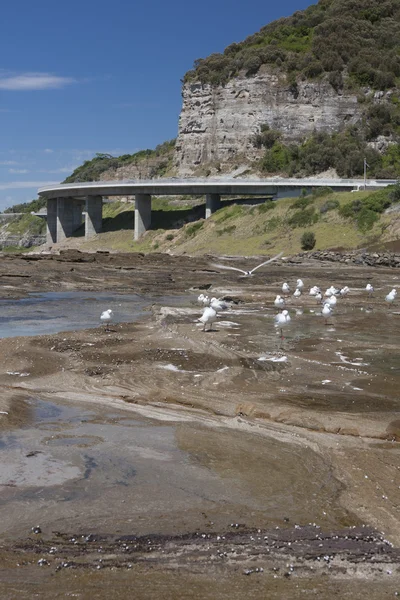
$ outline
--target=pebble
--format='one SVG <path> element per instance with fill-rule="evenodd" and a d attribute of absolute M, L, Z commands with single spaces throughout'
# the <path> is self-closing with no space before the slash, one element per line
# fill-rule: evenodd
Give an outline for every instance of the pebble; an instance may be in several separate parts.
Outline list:
<path fill-rule="evenodd" d="M 34 534 L 38 534 L 42 533 L 41 527 L 39 526 L 35 526 L 31 528 L 31 530 Z"/>

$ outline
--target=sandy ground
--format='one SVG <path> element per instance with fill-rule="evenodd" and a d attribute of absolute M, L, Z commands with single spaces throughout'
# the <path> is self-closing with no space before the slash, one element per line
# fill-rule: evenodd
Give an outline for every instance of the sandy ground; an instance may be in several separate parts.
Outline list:
<path fill-rule="evenodd" d="M 136 585 L 137 597 L 187 598 L 307 597 L 388 598 L 400 591 L 400 452 L 400 351 L 399 347 L 400 315 L 381 298 L 400 282 L 397 271 L 307 262 L 273 265 L 249 279 L 239 279 L 234 272 L 218 272 L 212 266 L 213 258 L 65 253 L 40 259 L 17 257 L 2 258 L 0 265 L 1 296 L 16 299 L 32 291 L 67 290 L 109 290 L 147 294 L 193 293 L 193 303 L 177 309 L 155 303 L 140 323 L 112 325 L 110 332 L 98 329 L 33 337 L 0 340 L 0 423 L 3 433 L 21 431 L 31 420 L 28 399 L 107 409 L 174 426 L 174 438 L 180 450 L 190 456 L 192 463 L 221 478 L 225 487 L 219 491 L 214 480 L 204 478 L 203 497 L 194 503 L 166 510 L 150 503 L 146 511 L 135 496 L 127 496 L 135 526 L 127 525 L 126 504 L 121 504 L 121 492 L 112 496 L 114 511 L 99 521 L 100 510 L 63 518 L 58 505 L 43 501 L 42 534 L 29 533 L 37 514 L 28 507 L 24 516 L 14 508 L 23 496 L 4 504 L 0 562 L 2 598 L 28 598 L 39 587 L 42 598 L 81 597 L 126 597 L 126 585 Z M 273 299 L 285 279 L 292 284 L 300 276 L 307 286 L 349 285 L 352 291 L 338 306 L 328 326 L 316 313 L 320 310 L 308 295 L 287 301 L 293 323 L 282 341 L 273 328 Z M 206 290 L 208 294 L 228 298 L 233 306 L 216 322 L 215 331 L 203 333 L 198 323 L 197 294 Z M 26 484 L 0 490 L 3 501 L 33 486 Z M 258 264 L 256 259 L 240 259 L 227 263 L 246 268 Z M 374 283 L 376 294 L 369 299 L 363 290 L 368 280 Z M 211 491 L 222 500 L 210 500 Z"/>

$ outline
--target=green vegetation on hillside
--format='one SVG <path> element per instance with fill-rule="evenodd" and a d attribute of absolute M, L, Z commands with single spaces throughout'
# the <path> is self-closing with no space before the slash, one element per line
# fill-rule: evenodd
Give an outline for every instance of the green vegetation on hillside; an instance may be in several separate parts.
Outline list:
<path fill-rule="evenodd" d="M 107 154 L 97 153 L 93 159 L 86 161 L 76 169 L 70 176 L 65 179 L 64 183 L 83 182 L 99 180 L 102 173 L 110 169 L 114 169 L 131 164 L 138 165 L 142 162 L 150 158 L 161 157 L 166 157 L 153 170 L 150 174 L 150 177 L 162 177 L 170 165 L 172 158 L 172 152 L 175 146 L 175 139 L 164 142 L 159 145 L 153 150 L 150 149 L 142 150 L 133 154 L 127 154 L 117 157 Z"/>
<path fill-rule="evenodd" d="M 25 203 L 13 205 L 12 207 L 7 208 L 2 212 L 7 213 L 26 213 L 37 212 L 46 205 L 46 200 L 43 198 L 38 198 L 38 199 Z"/>
<path fill-rule="evenodd" d="M 198 81 L 215 85 L 224 84 L 241 72 L 249 76 L 254 75 L 264 63 L 286 72 L 295 96 L 297 92 L 296 77 L 315 78 L 326 76 L 335 89 L 342 88 L 345 80 L 356 86 L 369 86 L 376 89 L 387 89 L 395 86 L 400 73 L 400 0 L 321 0 L 317 3 L 286 18 L 282 18 L 265 26 L 258 32 L 239 43 L 233 43 L 221 54 L 215 53 L 204 59 L 195 60 L 194 69 L 185 74 L 184 82 Z"/>
<path fill-rule="evenodd" d="M 133 216 L 132 205 L 125 205 L 129 210 L 104 222 L 104 232 L 96 239 L 81 243 L 82 249 L 104 249 L 124 251 L 164 252 L 200 254 L 204 253 L 227 254 L 269 254 L 283 251 L 288 254 L 300 252 L 305 242 L 310 246 L 315 235 L 315 246 L 316 250 L 341 248 L 346 249 L 362 248 L 400 238 L 400 213 L 395 209 L 389 214 L 384 211 L 392 204 L 400 205 L 400 184 L 380 191 L 340 192 L 333 192 L 330 188 L 322 187 L 315 190 L 311 196 L 270 201 L 256 205 L 232 204 L 224 205 L 208 219 L 204 220 L 204 205 L 185 210 L 178 210 L 175 204 L 171 211 L 155 210 L 152 216 L 152 228 L 138 241 L 133 240 Z M 107 214 L 114 215 L 120 210 L 125 210 L 121 202 L 115 205 L 107 204 Z M 113 225 L 121 225 L 123 219 L 125 224 L 122 229 Z"/>
<path fill-rule="evenodd" d="M 367 117 L 359 126 L 352 126 L 342 131 L 330 135 L 322 132 L 316 132 L 303 142 L 286 144 L 281 141 L 280 133 L 264 126 L 259 134 L 255 136 L 253 142 L 256 147 L 265 147 L 265 153 L 260 162 L 260 170 L 268 175 L 279 173 L 289 176 L 303 176 L 312 175 L 334 168 L 339 176 L 350 178 L 363 175 L 365 157 L 368 161 L 368 176 L 378 178 L 395 178 L 400 177 L 400 143 L 391 144 L 382 154 L 369 145 L 371 122 Z M 400 110 L 395 109 L 392 118 L 387 121 L 387 133 L 391 133 L 393 138 L 398 138 L 400 131 Z M 381 121 L 381 132 L 385 131 L 385 125 Z"/>
<path fill-rule="evenodd" d="M 7 224 L 6 229 L 8 234 L 23 235 L 25 234 L 30 235 L 41 235 L 45 233 L 46 229 L 46 220 L 43 218 L 34 216 L 29 213 L 27 213 L 20 217 L 21 218 L 15 217 L 16 219 Z"/>

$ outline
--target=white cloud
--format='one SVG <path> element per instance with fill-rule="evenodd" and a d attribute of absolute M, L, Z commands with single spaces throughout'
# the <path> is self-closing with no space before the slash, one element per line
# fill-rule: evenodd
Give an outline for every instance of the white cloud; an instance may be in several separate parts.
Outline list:
<path fill-rule="evenodd" d="M 0 90 L 15 91 L 41 90 L 48 89 L 59 89 L 71 84 L 76 83 L 76 79 L 68 77 L 57 76 L 49 73 L 30 72 L 19 74 L 11 74 L 4 72 L 0 72 Z"/>
<path fill-rule="evenodd" d="M 17 189 L 32 189 L 59 184 L 59 181 L 28 181 L 24 182 L 12 182 L 0 183 L 0 190 Z"/>
<path fill-rule="evenodd" d="M 72 165 L 74 166 L 59 167 L 61 168 L 51 169 L 41 169 L 39 172 L 43 173 L 56 174 L 58 173 L 63 174 L 67 173 L 71 174 L 77 167 L 79 165 Z"/>
<path fill-rule="evenodd" d="M 19 169 L 11 168 L 8 170 L 10 174 L 25 174 L 29 172 L 27 169 Z"/>
<path fill-rule="evenodd" d="M 18 164 L 17 161 L 9 160 L 5 160 L 7 161 L 0 161 L 0 166 L 5 166 L 16 165 Z"/>
<path fill-rule="evenodd" d="M 47 148 L 43 151 L 46 153 L 53 153 L 54 151 L 53 149 Z"/>

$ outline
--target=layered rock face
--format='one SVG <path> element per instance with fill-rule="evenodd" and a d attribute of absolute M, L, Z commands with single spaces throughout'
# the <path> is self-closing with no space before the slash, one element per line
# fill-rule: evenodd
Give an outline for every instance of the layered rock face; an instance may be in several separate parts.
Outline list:
<path fill-rule="evenodd" d="M 237 78 L 232 80 L 225 86 L 212 87 L 210 84 L 188 83 L 183 86 L 183 105 L 179 121 L 179 130 L 175 151 L 175 167 L 180 177 L 195 174 L 199 166 L 218 165 L 225 171 L 253 161 L 261 156 L 262 150 L 257 149 L 252 142 L 254 134 L 259 133 L 261 124 L 268 124 L 271 128 L 281 131 L 284 141 L 298 141 L 315 131 L 334 132 L 360 119 L 361 111 L 355 95 L 339 94 L 326 82 L 299 82 L 296 90 L 289 86 L 284 77 L 264 71 L 251 78 Z"/>

